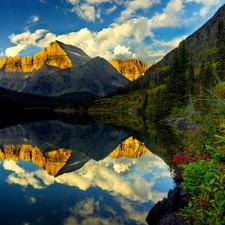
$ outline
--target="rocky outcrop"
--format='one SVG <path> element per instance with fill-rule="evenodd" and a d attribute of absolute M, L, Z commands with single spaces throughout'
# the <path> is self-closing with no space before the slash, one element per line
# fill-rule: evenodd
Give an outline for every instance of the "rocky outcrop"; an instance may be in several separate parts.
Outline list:
<path fill-rule="evenodd" d="M 82 65 L 92 59 L 85 53 L 80 49 L 74 46 L 66 45 L 58 41 L 50 43 L 50 45 L 34 55 L 34 57 L 26 56 L 22 58 L 19 56 L 11 57 L 7 57 L 9 58 L 3 57 L 0 61 L 0 69 L 2 69 L 6 72 L 31 72 L 40 69 L 44 64 L 51 66 L 57 67 L 61 69 L 69 68 L 78 66 Z"/>
<path fill-rule="evenodd" d="M 109 61 L 118 71 L 120 73 L 128 79 L 132 81 L 140 77 L 141 76 L 143 76 L 148 67 L 141 61 L 137 59 L 126 59 L 128 60 L 112 59 L 114 60 L 109 60 Z M 151 64 L 147 65 L 150 66 L 151 66 Z"/>
<path fill-rule="evenodd" d="M 34 147 L 30 145 L 23 144 L 21 145 L 4 145 L 4 146 L 0 151 L 0 159 L 2 160 L 6 159 L 7 160 L 13 159 L 11 160 L 17 161 L 20 159 L 24 161 L 28 161 L 32 160 L 32 162 L 48 172 L 49 175 L 51 175 L 55 176 L 58 172 L 66 163 L 71 154 L 71 150 L 62 148 L 60 149 L 55 150 L 43 153 L 38 147 Z"/>
<path fill-rule="evenodd" d="M 31 56 L 26 56 L 21 59 L 21 64 L 22 72 L 32 72 L 34 70 L 33 59 Z"/>
<path fill-rule="evenodd" d="M 186 206 L 187 206 L 191 198 L 190 194 L 184 190 L 182 186 L 180 185 L 183 180 L 182 171 L 183 170 L 179 169 L 175 172 L 173 179 L 176 182 L 177 186 L 173 189 L 169 190 L 167 197 L 168 198 L 163 198 L 162 200 L 157 202 L 153 207 L 148 214 L 146 218 L 146 222 L 150 225 L 186 225 L 186 222 L 182 220 L 184 219 L 182 218 L 178 218 L 176 214 L 178 212 Z"/>
<path fill-rule="evenodd" d="M 72 63 L 67 54 L 61 47 L 58 43 L 59 42 L 52 42 L 48 47 L 42 50 L 34 55 L 33 65 L 33 69 L 37 70 L 41 68 L 45 62 L 48 66 L 49 65 L 61 68 L 61 69 L 70 68 L 72 67 Z"/>
<path fill-rule="evenodd" d="M 147 152 L 150 154 L 152 154 L 146 147 L 144 143 L 139 141 L 136 139 L 132 137 L 130 137 L 127 139 L 118 146 L 114 151 L 109 154 L 109 157 L 116 158 L 123 158 L 121 157 L 130 158 L 138 158 L 145 154 Z"/>
<path fill-rule="evenodd" d="M 169 225 L 167 224 L 174 225 L 185 225 L 186 223 L 180 220 L 179 219 L 176 214 L 179 210 L 183 208 L 187 205 L 191 198 L 189 194 L 182 188 L 182 187 L 178 186 L 173 189 L 169 191 L 168 196 L 162 200 L 156 203 L 152 209 L 150 211 L 146 218 L 146 222 L 150 225 Z"/>

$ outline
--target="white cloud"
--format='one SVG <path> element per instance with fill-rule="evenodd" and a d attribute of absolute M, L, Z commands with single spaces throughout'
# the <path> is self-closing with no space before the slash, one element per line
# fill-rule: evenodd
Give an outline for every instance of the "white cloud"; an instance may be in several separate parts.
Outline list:
<path fill-rule="evenodd" d="M 18 47 L 14 46 L 14 51 L 18 53 L 26 48 L 31 46 L 35 46 L 43 48 L 49 45 L 50 42 L 57 40 L 61 41 L 67 44 L 71 44 L 81 48 L 88 54 L 92 57 L 100 56 L 104 57 L 108 56 L 108 58 L 106 59 L 115 58 L 118 51 L 118 46 L 123 46 L 122 49 L 124 54 L 125 52 L 127 57 L 133 54 L 131 47 L 142 41 L 147 37 L 151 38 L 155 36 L 148 28 L 148 22 L 146 18 L 140 18 L 136 19 L 132 19 L 122 24 L 113 23 L 110 27 L 103 29 L 98 32 L 92 32 L 86 28 L 81 29 L 77 32 L 73 32 L 61 35 L 57 35 L 47 31 L 43 29 L 37 30 L 33 33 L 28 30 L 20 34 L 13 34 L 9 36 L 11 42 L 17 45 Z M 7 50 L 7 57 L 9 54 L 9 50 Z M 123 44 L 126 43 L 126 45 Z"/>
<path fill-rule="evenodd" d="M 113 52 L 115 57 L 115 58 L 119 58 L 123 59 L 130 58 L 135 58 L 135 55 L 131 52 L 129 47 L 118 45 L 114 48 Z"/>
<path fill-rule="evenodd" d="M 82 4 L 84 5 L 78 5 L 74 7 L 71 11 L 74 12 L 76 12 L 79 17 L 88 21 L 90 21 L 94 22 L 96 18 L 99 19 L 100 17 L 100 12 L 95 10 L 95 7 L 92 5 L 86 4 Z"/>
<path fill-rule="evenodd" d="M 116 5 L 112 5 L 114 6 L 110 8 L 105 11 L 105 14 L 108 15 L 115 11 L 118 7 Z"/>
<path fill-rule="evenodd" d="M 14 56 L 21 53 L 19 52 L 33 46 L 43 48 L 49 45 L 50 42 L 57 40 L 76 46 L 84 50 L 89 56 L 94 57 L 99 56 L 108 59 L 116 58 L 120 57 L 125 58 L 137 58 L 143 61 L 147 64 L 150 62 L 156 62 L 162 58 L 167 53 L 177 46 L 177 41 L 183 38 L 182 36 L 175 39 L 168 40 L 167 42 L 159 41 L 151 30 L 153 28 L 168 26 L 178 26 L 187 25 L 188 23 L 187 19 L 181 20 L 181 16 L 184 14 L 184 6 L 181 0 L 170 0 L 161 13 L 156 13 L 151 19 L 142 17 L 127 20 L 122 23 L 113 23 L 108 27 L 97 32 L 91 31 L 86 28 L 81 29 L 77 32 L 73 32 L 57 35 L 44 29 L 40 29 L 32 33 L 28 30 L 20 34 L 13 34 L 9 36 L 10 41 L 16 45 L 7 49 L 6 48 L 5 56 Z M 79 6 L 82 9 L 77 13 L 81 13 L 81 15 L 89 18 L 89 20 L 95 20 L 96 18 L 100 18 L 100 11 L 97 13 L 95 6 L 107 0 L 97 0 L 92 3 L 88 1 L 81 2 L 76 0 L 66 0 L 72 4 L 75 11 Z M 126 4 L 128 8 L 135 10 L 139 7 L 136 0 Z M 142 8 L 149 7 L 154 3 L 146 1 L 143 4 Z M 146 44 L 145 41 L 147 39 L 151 40 L 152 44 Z M 114 6 L 119 3 L 114 1 Z M 159 1 L 155 0 L 154 5 Z"/>
<path fill-rule="evenodd" d="M 77 14 L 77 16 L 89 22 L 93 22 L 97 19 L 101 19 L 101 9 L 99 6 L 101 3 L 110 2 L 110 0 L 88 0 L 81 2 L 83 1 L 75 0 L 68 0 L 66 1 L 70 3 L 74 6 L 73 7 L 71 10 L 71 12 L 73 12 Z"/>
<path fill-rule="evenodd" d="M 83 217 L 85 217 L 94 213 L 94 209 L 96 204 L 97 206 L 97 202 L 94 201 L 94 198 L 90 198 L 79 202 L 76 206 L 73 211 L 74 211 L 74 213 L 80 212 L 78 213 Z"/>
<path fill-rule="evenodd" d="M 152 6 L 159 3 L 161 1 L 159 0 L 153 0 L 149 1 L 143 0 L 129 0 L 131 1 L 127 1 L 126 9 L 123 11 L 122 12 L 120 16 L 117 20 L 117 21 L 121 22 L 125 21 L 133 16 L 138 9 L 148 9 Z"/>
<path fill-rule="evenodd" d="M 83 49 L 86 53 L 92 57 L 100 56 L 109 59 L 121 57 L 124 58 L 137 58 L 144 61 L 147 64 L 153 61 L 157 61 L 175 46 L 177 48 L 177 44 L 183 37 L 176 38 L 167 42 L 157 41 L 152 33 L 147 18 L 131 19 L 125 23 L 121 24 L 116 23 L 107 28 L 103 29 L 98 32 L 92 32 L 86 28 L 84 28 L 76 32 L 71 32 L 66 34 L 58 35 L 55 34 L 43 29 L 37 30 L 33 33 L 28 30 L 20 34 L 13 34 L 9 36 L 11 42 L 16 45 L 5 50 L 5 56 L 14 56 L 20 54 L 21 51 L 33 46 L 43 48 L 49 45 L 49 43 L 58 40 L 64 43 L 73 45 Z M 137 45 L 137 43 L 142 43 L 145 38 L 149 38 L 153 40 L 153 45 Z M 158 46 L 159 50 L 153 50 L 152 47 Z"/>
<path fill-rule="evenodd" d="M 20 166 L 17 165 L 15 161 L 11 160 L 5 160 L 3 163 L 3 168 L 6 170 L 12 171 L 18 174 L 18 173 L 22 173 L 24 172 L 24 168 L 23 170 Z"/>
<path fill-rule="evenodd" d="M 182 0 L 170 0 L 167 4 L 166 6 L 161 14 L 157 12 L 150 20 L 149 18 L 149 25 L 151 28 L 166 27 L 173 27 L 182 26 L 183 24 L 181 18 L 181 14 L 182 16 L 184 12 L 183 9 L 184 8 Z"/>
<path fill-rule="evenodd" d="M 10 41 L 15 44 L 17 45 L 6 49 L 5 54 L 7 57 L 11 56 L 15 56 L 19 54 L 22 50 L 24 50 L 28 47 L 37 45 L 36 43 L 41 37 L 42 39 L 47 31 L 47 30 L 41 29 L 37 30 L 33 33 L 32 33 L 28 30 L 20 34 L 11 34 L 9 37 Z"/>
<path fill-rule="evenodd" d="M 143 209 L 141 212 L 135 208 L 136 204 L 132 204 L 133 202 L 121 196 L 115 197 L 115 203 L 117 207 L 122 209 L 119 216 L 116 212 L 113 207 L 106 205 L 102 199 L 100 199 L 97 201 L 92 198 L 86 199 L 77 203 L 74 208 L 71 209 L 71 215 L 64 221 L 63 225 L 71 225 L 100 224 L 104 225 L 119 224 L 128 224 L 132 223 L 139 224 L 145 224 L 145 219 L 149 209 L 145 211 Z M 108 215 L 107 218 L 103 218 L 100 209 L 104 208 L 104 212 Z M 86 211 L 83 209 L 87 209 Z"/>
<path fill-rule="evenodd" d="M 9 37 L 10 41 L 15 44 L 18 44 L 26 46 L 36 46 L 36 42 L 40 39 L 44 37 L 44 36 L 47 32 L 47 30 L 43 29 L 39 29 L 32 33 L 28 30 L 20 34 L 11 34 Z"/>
<path fill-rule="evenodd" d="M 105 205 L 104 201 L 100 200 L 96 201 L 92 198 L 88 198 L 84 200 L 77 203 L 73 209 L 71 209 L 71 216 L 66 219 L 65 220 L 63 224 L 64 225 L 71 225 L 100 224 L 104 225 L 119 224 L 128 224 L 135 221 L 136 224 L 143 224 L 145 223 L 145 219 L 148 212 L 141 212 L 137 210 L 136 211 L 135 204 L 131 205 L 130 201 L 123 198 L 123 197 L 119 197 L 115 199 L 117 207 L 121 207 L 125 212 L 124 215 L 120 215 L 114 216 L 116 215 L 116 211 L 111 207 L 109 205 Z M 104 208 L 104 212 L 108 214 L 107 218 L 102 217 L 100 208 Z M 123 213 L 122 211 L 121 214 Z"/>
<path fill-rule="evenodd" d="M 27 172 L 22 168 L 14 161 L 12 160 L 8 160 L 10 161 L 5 160 L 3 163 L 3 168 L 7 170 L 13 171 L 15 173 L 10 174 L 7 179 L 7 182 L 11 184 L 18 184 L 24 187 L 26 187 L 29 185 L 33 186 L 33 188 L 38 189 L 42 189 L 45 187 L 41 181 L 35 177 L 35 172 Z M 43 173 L 47 173 L 46 171 L 42 171 Z"/>
<path fill-rule="evenodd" d="M 180 36 L 182 37 L 177 37 L 171 40 L 166 42 L 162 41 L 154 40 L 153 46 L 156 46 L 160 49 L 164 49 L 164 50 L 168 51 L 177 47 L 178 47 L 179 43 L 185 39 L 186 39 L 187 36 Z"/>
<path fill-rule="evenodd" d="M 114 2 L 111 0 L 86 0 L 86 2 L 88 2 L 90 4 L 96 5 L 97 4 L 98 5 L 102 3 L 110 2 Z"/>
<path fill-rule="evenodd" d="M 22 45 L 18 44 L 18 45 L 11 47 L 7 48 L 5 52 L 5 54 L 7 57 L 12 56 L 12 57 L 18 55 L 19 55 L 20 52 L 26 48 L 26 45 Z"/>
<path fill-rule="evenodd" d="M 211 8 L 218 7 L 222 4 L 222 1 L 220 0 L 184 0 L 184 2 L 189 3 L 193 2 L 199 4 L 203 5 L 202 6 L 202 7 L 199 13 L 202 17 L 204 17 L 213 9 Z"/>
<path fill-rule="evenodd" d="M 49 176 L 46 171 L 41 170 L 33 171 L 35 172 L 26 171 L 15 162 L 11 160 L 2 162 L 5 169 L 13 172 L 7 177 L 7 182 L 11 184 L 19 184 L 25 188 L 29 185 L 36 189 L 42 189 L 57 182 L 58 183 L 77 187 L 82 190 L 86 190 L 92 186 L 96 186 L 107 191 L 114 196 L 122 196 L 130 200 L 144 202 L 151 200 L 155 202 L 163 198 L 167 194 L 154 191 L 150 191 L 155 184 L 158 178 L 162 176 L 169 176 L 168 168 L 161 159 L 153 155 L 145 154 L 142 158 L 142 160 L 134 159 L 133 160 L 122 158 L 116 160 L 111 158 L 105 158 L 104 160 L 97 162 L 91 160 L 80 169 L 74 172 L 64 174 L 58 177 Z M 150 173 L 152 173 L 150 180 L 144 178 Z M 153 172 L 154 168 L 158 168 L 158 170 Z M 129 171 L 129 173 L 121 173 L 121 172 Z"/>
<path fill-rule="evenodd" d="M 113 165 L 114 170 L 118 173 L 125 172 L 125 171 L 129 171 L 130 164 L 116 163 Z"/>
<path fill-rule="evenodd" d="M 39 21 L 39 16 L 35 15 L 31 16 L 28 22 L 29 23 L 35 23 Z"/>
<path fill-rule="evenodd" d="M 74 5 L 78 4 L 80 0 L 67 0 L 67 2 L 72 3 L 70 4 Z"/>

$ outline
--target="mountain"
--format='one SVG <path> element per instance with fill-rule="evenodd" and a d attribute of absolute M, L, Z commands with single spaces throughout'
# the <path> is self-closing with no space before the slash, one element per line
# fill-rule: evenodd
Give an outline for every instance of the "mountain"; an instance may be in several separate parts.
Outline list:
<path fill-rule="evenodd" d="M 41 71 L 44 69 L 43 67 L 28 81 L 26 85 L 21 91 L 26 93 L 43 95 L 48 96 L 57 96 L 74 93 L 74 92 L 81 93 L 89 93 L 96 96 L 103 96 L 117 89 L 117 88 L 125 86 L 129 82 L 127 79 L 117 72 L 117 70 L 112 66 L 104 59 L 99 57 L 95 57 L 84 65 L 54 72 L 47 75 L 46 77 L 46 73 Z"/>
<path fill-rule="evenodd" d="M 61 69 L 69 68 L 79 66 L 84 64 L 92 59 L 84 51 L 74 46 L 70 45 L 65 45 L 64 43 L 57 41 L 50 43 L 50 45 L 34 55 L 34 57 L 28 56 L 21 58 L 18 56 L 8 58 L 4 57 L 0 60 L 0 69 L 2 69 L 6 72 L 31 72 L 37 70 L 39 70 L 42 66 L 47 65 L 57 67 Z"/>
<path fill-rule="evenodd" d="M 116 59 L 111 59 L 113 60 L 109 60 L 109 61 L 121 74 L 127 78 L 132 81 L 140 77 L 141 76 L 143 76 L 148 67 L 145 64 L 145 63 L 137 59 L 128 59 L 124 60 Z M 148 65 L 149 67 L 154 64 L 150 64 Z"/>
<path fill-rule="evenodd" d="M 104 59 L 99 57 L 91 58 L 82 50 L 74 46 L 68 45 L 58 41 L 50 43 L 48 47 L 37 53 L 33 57 L 27 56 L 21 59 L 19 56 L 6 58 L 5 57 L 0 60 L 0 86 L 14 91 L 47 96 L 59 96 L 71 99 L 90 99 L 90 98 L 103 96 L 116 89 L 124 86 L 130 81 L 122 76 L 109 62 Z"/>

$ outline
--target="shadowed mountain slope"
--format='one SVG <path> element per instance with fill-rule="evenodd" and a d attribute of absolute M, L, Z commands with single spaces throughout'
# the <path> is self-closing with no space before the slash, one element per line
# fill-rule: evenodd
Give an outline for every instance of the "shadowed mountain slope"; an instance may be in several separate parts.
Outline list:
<path fill-rule="evenodd" d="M 104 59 L 99 57 L 91 58 L 82 50 L 74 46 L 68 45 L 58 41 L 50 43 L 50 45 L 41 51 L 36 53 L 32 59 L 24 57 L 22 60 L 19 56 L 6 58 L 5 57 L 0 60 L 0 86 L 9 89 L 19 92 L 48 96 L 58 96 L 66 95 L 67 98 L 73 99 L 73 98 L 77 99 L 82 98 L 82 99 L 103 96 L 116 89 L 124 86 L 130 81 L 120 74 L 109 62 Z"/>

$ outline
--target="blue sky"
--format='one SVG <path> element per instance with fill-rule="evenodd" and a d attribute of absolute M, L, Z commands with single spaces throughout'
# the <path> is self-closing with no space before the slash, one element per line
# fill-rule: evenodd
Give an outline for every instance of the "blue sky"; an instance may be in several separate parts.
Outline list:
<path fill-rule="evenodd" d="M 174 48 L 178 46 L 179 42 L 184 39 L 204 24 L 225 2 L 225 0 L 119 0 L 5 0 L 1 2 L 0 13 L 0 19 L 2 22 L 0 40 L 0 57 L 6 56 L 6 57 L 18 55 L 22 57 L 26 55 L 33 55 L 38 51 L 49 45 L 50 42 L 57 40 L 76 46 L 82 49 L 91 57 L 100 56 L 108 59 L 119 58 L 123 59 L 128 58 L 138 58 L 146 63 L 159 61 L 164 55 Z"/>

